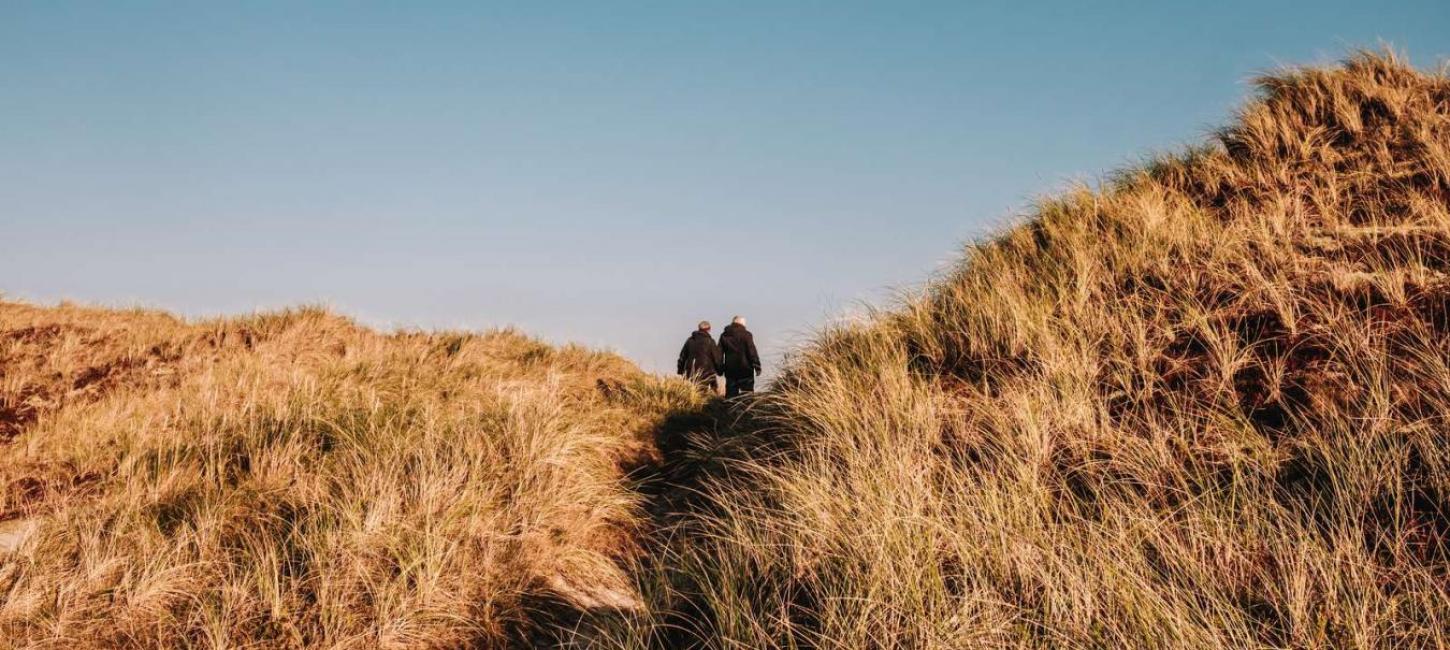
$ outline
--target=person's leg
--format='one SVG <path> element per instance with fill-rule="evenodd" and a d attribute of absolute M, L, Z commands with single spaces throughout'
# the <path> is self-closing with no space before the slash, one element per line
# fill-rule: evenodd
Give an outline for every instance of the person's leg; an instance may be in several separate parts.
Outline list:
<path fill-rule="evenodd" d="M 739 396 L 744 393 L 753 392 L 754 377 L 741 377 L 737 378 L 731 377 L 727 377 L 726 384 L 726 397 L 730 398 Z"/>
<path fill-rule="evenodd" d="M 754 376 L 747 376 L 737 380 L 737 394 L 750 393 L 754 391 Z"/>

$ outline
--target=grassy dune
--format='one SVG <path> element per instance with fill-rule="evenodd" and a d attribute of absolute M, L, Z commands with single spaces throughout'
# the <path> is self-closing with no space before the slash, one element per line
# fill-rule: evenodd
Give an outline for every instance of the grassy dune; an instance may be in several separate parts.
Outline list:
<path fill-rule="evenodd" d="M 699 400 L 684 383 L 650 378 L 619 357 L 573 348 L 556 349 L 512 332 L 381 335 L 321 310 L 312 309 L 191 323 L 160 313 L 0 303 L 0 505 L 0 520 L 20 546 L 0 553 L 0 647 L 490 647 L 530 638 L 532 623 L 551 610 L 638 607 L 632 586 L 622 569 L 636 553 L 641 500 L 621 479 L 623 469 L 651 461 L 653 426 L 669 411 L 699 408 Z"/>
<path fill-rule="evenodd" d="M 0 639 L 38 647 L 487 647 L 548 642 L 600 648 L 1422 648 L 1450 646 L 1450 214 L 1450 79 L 1367 53 L 1334 68 L 1291 70 L 1261 80 L 1259 96 L 1209 142 L 1041 204 L 1022 224 L 968 250 L 957 268 L 890 310 L 824 330 L 768 390 L 735 405 L 707 404 L 681 382 L 647 376 L 616 356 L 551 348 L 516 334 L 378 334 L 316 309 L 195 323 L 157 313 L 0 306 L 0 520 L 21 543 L 0 553 Z M 658 463 L 660 471 L 634 482 L 624 472 Z"/>
<path fill-rule="evenodd" d="M 1244 647 L 1424 648 L 1450 646 L 1450 287 L 1450 80 L 1416 71 L 1387 55 L 1357 55 L 1338 68 L 1290 70 L 1258 81 L 1259 96 L 1203 146 L 1122 172 L 1096 191 L 1084 189 L 1041 203 L 1023 224 L 968 250 L 958 268 L 892 311 L 827 330 L 753 406 L 751 424 L 698 435 L 694 454 L 719 465 L 692 513 L 677 517 L 664 538 L 661 565 L 644 578 L 655 601 L 649 615 L 605 625 L 610 644 L 623 647 L 695 643 L 709 648 Z"/>

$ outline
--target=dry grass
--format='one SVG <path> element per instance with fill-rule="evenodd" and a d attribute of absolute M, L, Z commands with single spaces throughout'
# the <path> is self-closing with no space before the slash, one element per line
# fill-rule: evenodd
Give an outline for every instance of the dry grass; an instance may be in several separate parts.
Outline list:
<path fill-rule="evenodd" d="M 542 346 L 517 335 L 377 335 L 315 310 L 188 325 L 161 314 L 2 307 L 0 410 L 1 518 L 41 524 L 0 566 L 0 638 L 41 646 L 467 646 L 543 640 L 526 632 L 549 600 L 592 613 L 552 633 L 588 647 L 829 648 L 1425 648 L 1450 646 L 1450 167 L 1450 79 L 1367 53 L 1334 69 L 1290 70 L 1262 80 L 1261 95 L 1209 144 L 1041 204 L 1024 224 L 967 251 L 960 267 L 893 311 L 825 330 L 773 387 L 738 407 L 705 406 L 683 383 L 648 378 L 614 357 Z M 664 476 L 680 489 L 652 492 L 653 533 L 640 554 L 630 543 L 647 528 L 620 469 L 650 454 L 649 429 L 669 433 Z M 633 567 L 637 592 L 617 567 Z"/>
<path fill-rule="evenodd" d="M 601 644 L 627 647 L 696 644 L 712 648 L 1189 648 L 1252 647 L 1417 648 L 1450 646 L 1450 268 L 1450 79 L 1413 70 L 1390 55 L 1362 54 L 1333 69 L 1291 70 L 1260 80 L 1261 95 L 1208 145 L 1120 174 L 1099 191 L 1084 189 L 1041 204 L 1026 223 L 969 250 L 959 268 L 892 312 L 826 331 L 752 407 L 760 424 L 699 437 L 697 455 L 717 454 L 724 469 L 702 488 L 710 498 L 667 533 L 661 568 L 643 578 L 654 604 L 647 616 L 602 622 Z"/>
<path fill-rule="evenodd" d="M 23 543 L 0 554 L 0 646 L 48 648 L 155 647 L 488 647 L 530 639 L 532 622 L 551 610 L 636 607 L 637 596 L 621 567 L 634 557 L 640 498 L 621 480 L 625 469 L 650 460 L 653 427 L 667 412 L 700 408 L 687 384 L 650 378 L 619 357 L 573 348 L 555 349 L 515 333 L 376 333 L 321 310 L 306 309 L 241 318 L 188 323 L 162 313 L 0 303 L 0 440 L 0 522 Z"/>

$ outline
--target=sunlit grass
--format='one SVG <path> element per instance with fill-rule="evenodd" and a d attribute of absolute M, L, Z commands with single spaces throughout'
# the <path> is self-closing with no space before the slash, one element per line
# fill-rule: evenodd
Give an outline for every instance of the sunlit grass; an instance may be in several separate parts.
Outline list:
<path fill-rule="evenodd" d="M 1450 182 L 1450 82 L 1383 55 L 1358 55 L 1336 68 L 1285 71 L 1260 81 L 1260 95 L 1208 143 L 1041 203 L 1020 225 L 966 250 L 957 268 L 888 310 L 823 329 L 770 389 L 730 406 L 706 402 L 682 381 L 649 377 L 615 356 L 544 345 L 515 333 L 375 333 L 317 309 L 190 323 L 159 313 L 0 305 L 0 519 L 36 527 L 0 559 L 0 639 L 40 647 L 452 647 L 559 644 L 588 647 L 823 648 L 1430 648 L 1450 645 Z"/>
<path fill-rule="evenodd" d="M 755 405 L 756 425 L 710 435 L 751 437 L 725 454 L 696 514 L 675 517 L 654 569 L 641 577 L 653 597 L 651 615 L 602 621 L 606 646 L 639 647 L 661 639 L 713 648 L 1226 647 L 1444 647 L 1450 644 L 1450 429 L 1450 80 L 1412 70 L 1388 55 L 1357 55 L 1340 68 L 1286 71 L 1260 81 L 1261 95 L 1207 146 L 1121 173 L 1097 192 L 1085 188 L 1042 203 L 1023 224 L 968 250 L 957 269 L 890 312 L 826 329 Z"/>
<path fill-rule="evenodd" d="M 653 424 L 671 410 L 699 408 L 699 400 L 683 382 L 655 380 L 613 355 L 547 346 L 513 332 L 377 334 L 315 308 L 190 324 L 159 313 L 0 304 L 0 339 L 7 419 L 24 430 L 0 451 L 0 511 L 5 519 L 36 522 L 39 529 L 0 563 L 0 646 L 66 647 L 450 647 L 524 637 L 540 607 L 638 607 L 636 595 L 621 566 L 632 560 L 641 499 L 622 480 L 622 470 L 650 459 Z"/>

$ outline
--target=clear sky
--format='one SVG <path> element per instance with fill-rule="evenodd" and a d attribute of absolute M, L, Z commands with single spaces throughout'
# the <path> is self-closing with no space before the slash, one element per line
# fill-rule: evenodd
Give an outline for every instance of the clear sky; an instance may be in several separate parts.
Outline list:
<path fill-rule="evenodd" d="M 827 319 L 887 300 L 890 289 L 917 286 L 953 258 L 962 243 L 1000 228 L 1042 195 L 1200 139 L 1245 97 L 1251 76 L 1282 64 L 1334 61 L 1352 47 L 1391 43 L 1426 68 L 1450 56 L 1450 2 L 1312 2 L 1052 3 L 888 2 L 294 3 L 11 2 L 0 3 L 0 290 L 10 297 L 160 307 L 200 316 L 321 301 L 372 325 L 482 328 L 512 324 L 548 339 L 615 348 L 651 369 L 673 371 L 674 355 L 696 321 L 746 314 L 771 360 Z"/>

